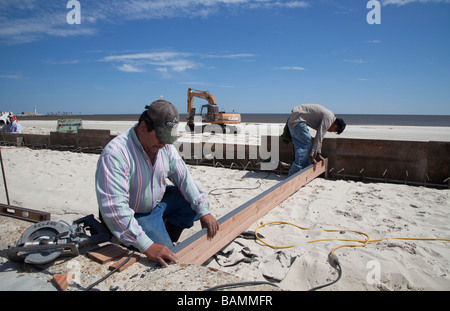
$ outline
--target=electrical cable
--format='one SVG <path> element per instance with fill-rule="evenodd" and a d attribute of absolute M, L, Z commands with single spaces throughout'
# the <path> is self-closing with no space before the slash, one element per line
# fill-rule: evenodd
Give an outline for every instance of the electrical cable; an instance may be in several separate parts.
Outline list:
<path fill-rule="evenodd" d="M 323 239 L 306 242 L 309 243 L 313 243 L 321 241 L 336 241 L 355 242 L 359 242 L 363 245 L 344 245 L 334 248 L 331 252 L 332 255 L 337 249 L 345 247 L 362 247 L 366 246 L 369 242 L 379 241 L 375 240 L 371 241 L 368 235 L 364 233 L 359 231 L 349 230 L 338 230 L 326 229 L 325 232 L 339 232 L 346 231 L 355 233 L 366 236 L 366 240 L 340 239 Z M 262 240 L 257 233 L 259 229 L 265 226 L 272 224 L 283 224 L 290 225 L 303 230 L 311 230 L 311 229 L 298 226 L 289 222 L 281 221 L 275 221 L 271 222 L 265 223 L 259 226 L 255 230 L 255 235 L 258 240 L 264 244 L 272 248 L 277 249 L 293 248 L 295 245 L 278 246 L 272 245 Z"/>
<path fill-rule="evenodd" d="M 269 282 L 261 281 L 250 281 L 246 282 L 242 282 L 232 283 L 220 285 L 215 286 L 204 290 L 205 291 L 214 291 L 224 289 L 240 287 L 247 286 L 267 285 L 278 287 L 277 285 Z"/>
<path fill-rule="evenodd" d="M 329 261 L 333 268 L 335 268 L 338 272 L 338 278 L 333 282 L 315 287 L 309 290 L 315 290 L 319 289 L 335 284 L 341 278 L 342 274 L 342 268 L 337 257 L 334 253 L 337 249 L 348 247 L 364 247 L 370 243 L 378 242 L 390 239 L 402 240 L 425 241 L 445 241 L 450 242 L 450 239 L 442 238 L 420 238 L 398 237 L 383 238 L 379 239 L 370 240 L 369 235 L 363 232 L 352 230 L 334 230 L 326 229 L 322 231 L 329 232 L 350 232 L 362 235 L 366 237 L 366 240 L 344 239 L 322 239 L 310 241 L 306 243 L 314 243 L 324 241 L 333 241 L 356 242 L 361 244 L 349 244 L 343 245 L 333 248 L 329 254 Z M 302 230 L 312 230 L 308 228 L 301 227 L 292 223 L 283 221 L 275 221 L 271 222 L 265 223 L 257 227 L 254 232 L 257 240 L 269 247 L 276 249 L 280 249 L 291 248 L 296 245 L 290 245 L 280 246 L 272 245 L 262 240 L 258 234 L 258 230 L 263 227 L 272 224 L 284 224 L 293 226 Z"/>
<path fill-rule="evenodd" d="M 259 185 L 255 187 L 249 188 L 240 187 L 230 188 L 217 188 L 210 191 L 209 191 L 208 195 L 212 194 L 213 195 L 219 195 L 223 193 L 216 194 L 212 192 L 219 191 L 228 191 L 228 193 L 232 191 L 233 190 L 255 190 L 261 187 L 261 185 L 260 181 L 257 181 L 257 182 Z"/>
<path fill-rule="evenodd" d="M 334 255 L 330 256 L 329 256 L 330 262 L 330 263 L 334 269 L 335 268 L 338 272 L 338 276 L 337 279 L 329 283 L 311 288 L 309 291 L 315 291 L 332 285 L 338 282 L 340 279 L 342 275 L 342 268 L 337 257 Z M 330 259 L 330 257 L 331 257 L 333 258 Z"/>
<path fill-rule="evenodd" d="M 222 190 L 223 191 L 229 191 L 226 193 L 229 193 L 233 191 L 234 190 L 255 190 L 261 187 L 262 185 L 260 181 L 259 180 L 255 181 L 259 184 L 258 186 L 246 188 L 245 187 L 241 187 L 223 188 L 215 188 L 208 192 L 208 195 L 220 195 L 223 193 L 213 193 L 213 192 Z M 271 173 L 269 172 L 267 176 L 263 178 L 260 179 L 263 180 L 270 176 Z"/>
<path fill-rule="evenodd" d="M 325 232 L 342 232 L 342 231 L 355 233 L 366 236 L 366 240 L 344 239 L 322 239 L 310 241 L 306 243 L 312 243 L 324 241 L 334 241 L 357 242 L 362 244 L 360 245 L 342 245 L 335 248 L 331 251 L 331 255 L 338 249 L 345 247 L 363 247 L 370 243 L 380 242 L 381 241 L 391 239 L 404 240 L 427 241 L 445 241 L 450 242 L 450 239 L 442 238 L 421 238 L 399 237 L 393 237 L 385 238 L 370 240 L 369 235 L 363 232 L 352 230 L 334 230 L 326 229 Z M 258 230 L 263 227 L 270 224 L 285 224 L 293 226 L 303 230 L 310 230 L 312 229 L 302 227 L 288 222 L 282 221 L 272 221 L 274 222 L 265 223 L 259 226 L 255 230 L 255 236 L 259 241 L 268 246 L 275 249 L 290 248 L 294 247 L 295 245 L 278 246 L 272 245 L 262 240 L 258 234 Z"/>

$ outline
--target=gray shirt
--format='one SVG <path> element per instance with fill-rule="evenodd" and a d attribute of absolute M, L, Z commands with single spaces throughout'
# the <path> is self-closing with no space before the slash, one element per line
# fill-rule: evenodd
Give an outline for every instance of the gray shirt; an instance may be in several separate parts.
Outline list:
<path fill-rule="evenodd" d="M 336 118 L 333 112 L 322 106 L 317 104 L 303 104 L 293 108 L 291 115 L 289 119 L 289 124 L 292 129 L 301 122 L 305 123 L 310 127 L 317 131 L 315 136 L 311 153 L 311 157 L 318 153 L 321 153 L 322 142 L 325 135 L 328 130 L 334 122 Z"/>

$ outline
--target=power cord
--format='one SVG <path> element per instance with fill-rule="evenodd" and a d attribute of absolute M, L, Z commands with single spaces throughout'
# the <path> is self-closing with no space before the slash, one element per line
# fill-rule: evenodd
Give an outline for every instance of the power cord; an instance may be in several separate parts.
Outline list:
<path fill-rule="evenodd" d="M 247 282 L 241 282 L 226 284 L 216 286 L 203 290 L 206 291 L 214 291 L 218 290 L 234 288 L 248 286 L 267 285 L 278 287 L 277 285 L 269 282 L 261 281 L 249 281 Z"/>
<path fill-rule="evenodd" d="M 309 291 L 315 291 L 332 285 L 338 282 L 340 279 L 342 275 L 342 268 L 336 255 L 330 253 L 329 256 L 329 262 L 332 267 L 338 271 L 338 275 L 337 279 L 327 284 L 322 285 L 309 289 Z"/>
<path fill-rule="evenodd" d="M 259 185 L 255 187 L 249 188 L 240 187 L 230 188 L 218 188 L 211 190 L 208 194 L 208 195 L 212 194 L 213 195 L 220 195 L 223 193 L 214 193 L 212 192 L 219 191 L 229 191 L 226 193 L 229 193 L 233 191 L 234 190 L 255 190 L 261 187 L 261 184 L 259 180 L 257 182 Z"/>
<path fill-rule="evenodd" d="M 323 241 L 336 241 L 353 242 L 357 242 L 361 244 L 348 244 L 339 246 L 332 249 L 328 257 L 330 265 L 338 271 L 338 278 L 334 281 L 330 283 L 312 288 L 311 291 L 320 289 L 334 284 L 339 281 L 342 275 L 342 268 L 337 257 L 334 253 L 336 250 L 345 247 L 364 247 L 370 243 L 378 242 L 389 239 L 405 240 L 426 241 L 445 241 L 450 242 L 450 239 L 442 238 L 419 238 L 397 237 L 384 238 L 372 240 L 371 241 L 369 235 L 363 232 L 351 230 L 323 230 L 326 232 L 341 232 L 341 233 L 346 231 L 356 233 L 364 236 L 367 238 L 364 240 L 346 239 L 323 239 L 306 242 L 309 243 L 313 243 Z M 293 226 L 302 230 L 311 230 L 311 229 L 302 227 L 288 222 L 282 221 L 275 221 L 267 223 L 258 226 L 254 231 L 256 239 L 268 246 L 275 249 L 282 249 L 294 247 L 296 245 L 290 245 L 280 246 L 272 245 L 262 240 L 261 235 L 257 233 L 259 229 L 270 224 L 284 224 Z"/>
<path fill-rule="evenodd" d="M 260 180 L 255 181 L 259 184 L 258 186 L 246 188 L 247 187 L 242 187 L 224 188 L 215 188 L 208 192 L 208 195 L 220 195 L 224 193 L 214 193 L 212 192 L 219 191 L 229 191 L 226 193 L 229 193 L 233 191 L 234 190 L 255 190 L 261 187 L 261 183 Z M 263 180 L 269 177 L 271 173 L 269 171 L 268 175 L 263 178 L 260 179 Z"/>

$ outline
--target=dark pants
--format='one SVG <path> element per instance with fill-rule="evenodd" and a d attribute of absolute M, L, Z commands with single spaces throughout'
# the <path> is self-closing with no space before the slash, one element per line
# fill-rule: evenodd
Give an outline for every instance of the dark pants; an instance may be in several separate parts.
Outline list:
<path fill-rule="evenodd" d="M 146 234 L 156 243 L 172 248 L 173 246 L 172 240 L 166 228 L 167 224 L 180 228 L 189 228 L 193 226 L 194 221 L 198 220 L 196 212 L 192 209 L 190 204 L 183 196 L 177 187 L 173 186 L 167 186 L 166 191 L 162 200 L 151 213 L 143 214 L 135 214 L 135 217 Z"/>

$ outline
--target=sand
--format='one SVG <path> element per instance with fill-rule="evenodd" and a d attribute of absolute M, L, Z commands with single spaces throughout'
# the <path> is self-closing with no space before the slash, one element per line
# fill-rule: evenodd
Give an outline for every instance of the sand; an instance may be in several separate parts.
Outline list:
<path fill-rule="evenodd" d="M 259 225 L 275 221 L 287 222 L 312 230 L 302 230 L 290 225 L 268 225 L 259 229 L 264 241 L 274 246 L 294 245 L 290 248 L 275 249 L 253 239 L 238 238 L 204 265 L 232 274 L 247 280 L 269 280 L 286 290 L 305 290 L 334 281 L 338 278 L 338 272 L 328 263 L 328 255 L 333 248 L 342 245 L 363 245 L 357 242 L 325 241 L 306 243 L 320 239 L 350 239 L 365 240 L 366 236 L 351 231 L 359 231 L 369 236 L 371 240 L 387 239 L 367 244 L 363 247 L 344 247 L 335 251 L 342 269 L 341 279 L 325 290 L 450 290 L 450 242 L 444 241 L 403 240 L 391 239 L 396 237 L 419 238 L 450 238 L 449 218 L 450 214 L 450 190 L 379 183 L 367 183 L 317 178 L 294 194 L 249 228 L 252 233 Z M 11 205 L 46 211 L 52 213 L 52 219 L 70 221 L 89 214 L 97 214 L 97 204 L 94 186 L 94 176 L 98 155 L 59 151 L 4 147 L 2 153 Z M 285 175 L 280 175 L 202 166 L 189 166 L 189 170 L 198 184 L 208 195 L 212 213 L 219 218 L 284 179 Z M 449 141 L 449 128 L 423 128 L 403 127 L 398 135 L 411 140 L 432 140 L 434 136 Z M 395 127 L 349 127 L 348 136 L 368 136 L 369 128 L 378 138 L 386 136 L 392 139 L 396 131 Z M 94 122 L 89 128 L 111 129 L 114 134 L 128 129 L 134 122 Z M 52 124 L 46 121 L 23 121 L 24 132 L 44 133 L 51 130 Z M 261 131 L 254 132 L 254 128 L 248 134 L 236 139 L 250 140 L 257 144 Z M 182 239 L 199 230 L 197 223 L 192 229 L 184 231 Z M 274 125 L 269 129 L 273 133 L 282 129 L 282 125 Z M 204 139 L 228 139 L 220 135 L 211 135 Z M 7 202 L 2 186 L 0 192 L 0 202 Z M 233 190 L 222 189 L 227 187 L 242 188 Z M 194 139 L 189 135 L 180 139 Z M 339 232 L 324 232 L 329 229 Z"/>

